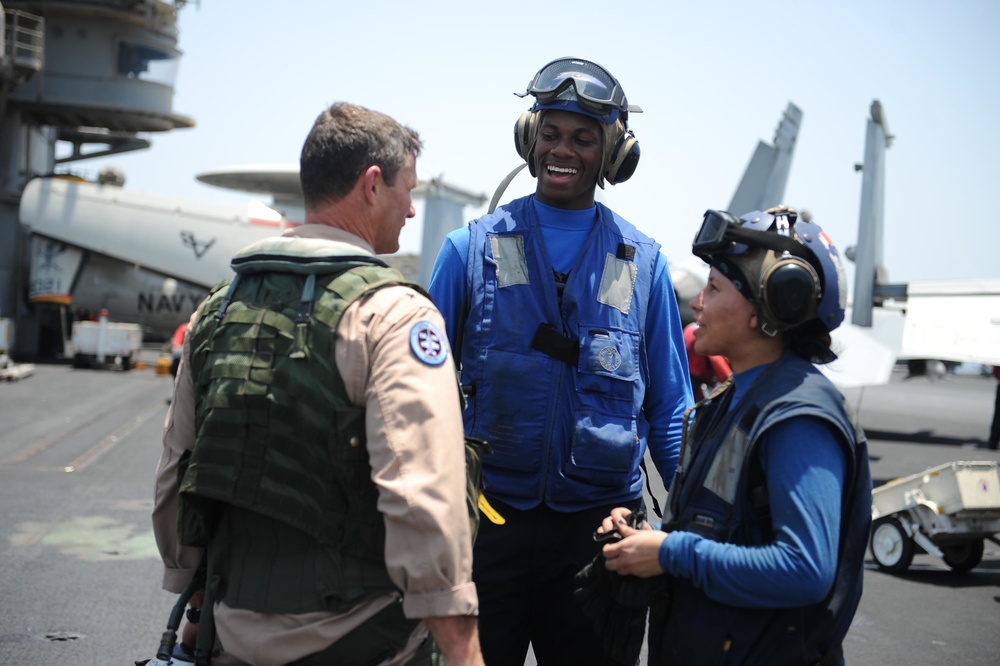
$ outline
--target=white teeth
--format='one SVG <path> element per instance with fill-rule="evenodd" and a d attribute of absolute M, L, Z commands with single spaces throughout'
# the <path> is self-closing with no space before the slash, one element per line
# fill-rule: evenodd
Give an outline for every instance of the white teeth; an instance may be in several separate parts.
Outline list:
<path fill-rule="evenodd" d="M 577 171 L 575 168 L 563 167 L 549 166 L 548 169 L 551 172 L 563 173 L 573 175 L 577 173 Z"/>

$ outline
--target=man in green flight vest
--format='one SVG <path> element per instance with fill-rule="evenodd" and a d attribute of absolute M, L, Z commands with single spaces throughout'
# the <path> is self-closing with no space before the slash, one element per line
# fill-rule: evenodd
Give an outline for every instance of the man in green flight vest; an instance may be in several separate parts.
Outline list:
<path fill-rule="evenodd" d="M 467 506 L 466 457 L 457 381 L 441 316 L 425 293 L 375 256 L 397 251 L 400 229 L 415 214 L 411 192 L 417 184 L 415 162 L 422 145 L 417 133 L 383 114 L 355 105 L 337 102 L 318 116 L 301 153 L 300 177 L 306 206 L 305 224 L 244 248 L 231 260 L 236 277 L 216 286 L 191 319 L 164 433 L 164 447 L 157 473 L 154 529 L 165 568 L 163 588 L 180 593 L 196 574 L 205 576 L 200 636 L 201 654 L 213 653 L 214 664 L 428 664 L 442 656 L 447 664 L 482 664 L 477 628 L 478 598 L 471 578 L 472 534 Z M 217 641 L 205 643 L 212 622 Z"/>

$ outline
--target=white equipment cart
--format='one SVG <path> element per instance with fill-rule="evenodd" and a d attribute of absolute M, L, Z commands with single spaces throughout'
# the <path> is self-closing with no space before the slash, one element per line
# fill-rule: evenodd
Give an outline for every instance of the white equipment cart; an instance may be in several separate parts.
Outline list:
<path fill-rule="evenodd" d="M 84 321 L 73 322 L 72 336 L 73 368 L 111 368 L 121 370 L 130 370 L 142 347 L 142 328 L 136 323 L 110 323 L 103 316 L 100 322 Z"/>
<path fill-rule="evenodd" d="M 955 572 L 968 572 L 982 561 L 985 538 L 999 544 L 997 537 L 1000 532 L 1000 465 L 995 461 L 954 461 L 905 477 L 893 480 L 873 490 L 872 521 L 870 551 L 880 570 L 895 573 L 905 571 L 910 565 L 915 552 L 925 552 L 941 558 Z"/>

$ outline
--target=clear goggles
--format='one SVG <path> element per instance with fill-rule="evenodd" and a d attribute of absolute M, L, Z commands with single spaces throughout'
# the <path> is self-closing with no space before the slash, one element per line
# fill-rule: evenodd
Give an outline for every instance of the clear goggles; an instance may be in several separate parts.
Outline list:
<path fill-rule="evenodd" d="M 560 58 L 549 63 L 539 70 L 522 96 L 533 95 L 539 104 L 548 104 L 565 97 L 565 93 L 572 87 L 575 93 L 576 101 L 585 109 L 600 114 L 604 113 L 611 107 L 627 113 L 630 109 L 624 93 L 618 81 L 603 67 L 586 60 L 569 58 Z"/>
<path fill-rule="evenodd" d="M 742 221 L 726 211 L 707 210 L 704 215 L 702 224 L 695 237 L 692 247 L 692 253 L 711 264 L 710 257 L 716 254 L 740 254 L 746 251 L 748 247 L 786 252 L 794 256 L 805 257 L 806 253 L 801 243 L 786 235 L 760 230 L 745 229 Z"/>

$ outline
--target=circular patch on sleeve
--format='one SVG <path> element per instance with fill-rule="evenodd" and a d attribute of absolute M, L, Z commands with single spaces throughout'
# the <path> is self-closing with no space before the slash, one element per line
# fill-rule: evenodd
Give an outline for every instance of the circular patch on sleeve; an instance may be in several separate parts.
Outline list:
<path fill-rule="evenodd" d="M 414 325 L 410 332 L 410 346 L 415 356 L 426 365 L 438 366 L 444 363 L 448 355 L 448 349 L 444 334 L 431 322 L 424 320 Z"/>

